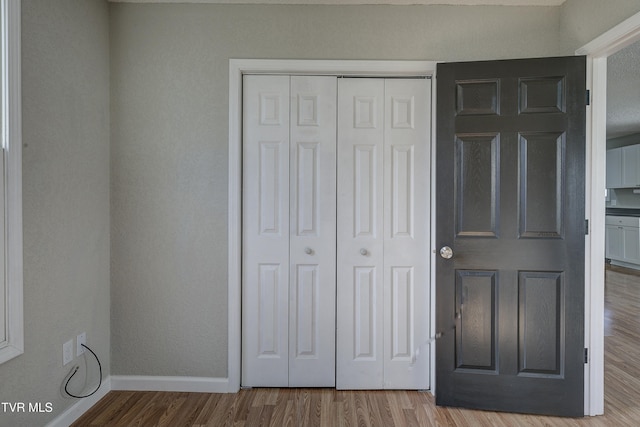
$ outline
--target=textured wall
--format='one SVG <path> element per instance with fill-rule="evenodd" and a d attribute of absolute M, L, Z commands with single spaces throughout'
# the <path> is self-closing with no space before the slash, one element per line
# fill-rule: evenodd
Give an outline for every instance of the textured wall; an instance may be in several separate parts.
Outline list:
<path fill-rule="evenodd" d="M 228 58 L 415 59 L 461 60 L 558 55 L 559 10 L 551 7 L 359 6 L 281 6 L 180 4 L 135 4 L 111 3 L 112 230 L 112 372 L 117 375 L 181 375 L 225 377 L 227 373 L 227 292 Z"/>
<path fill-rule="evenodd" d="M 62 344 L 83 331 L 87 331 L 87 342 L 101 358 L 105 376 L 110 374 L 109 269 L 109 124 L 108 4 L 98 0 L 22 0 L 23 185 L 24 237 L 24 291 L 25 353 L 0 366 L 0 402 L 52 402 L 53 413 L 12 415 L 0 411 L 0 426 L 40 426 L 61 413 L 77 400 L 62 397 L 59 387 L 73 364 L 62 368 Z M 84 376 L 84 359 L 76 358 L 81 370 L 78 376 Z M 97 382 L 97 370 L 88 382 Z"/>
<path fill-rule="evenodd" d="M 572 55 L 576 50 L 616 25 L 640 11 L 640 0 L 566 0 L 560 8 L 561 30 L 561 43 L 565 55 Z"/>

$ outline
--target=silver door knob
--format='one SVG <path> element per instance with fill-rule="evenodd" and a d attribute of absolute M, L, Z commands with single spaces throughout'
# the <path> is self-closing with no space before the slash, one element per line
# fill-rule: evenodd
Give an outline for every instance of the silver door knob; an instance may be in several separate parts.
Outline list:
<path fill-rule="evenodd" d="M 306 254 L 310 255 L 314 252 L 313 251 L 310 247 L 306 247 L 304 250 L 304 251 Z"/>
<path fill-rule="evenodd" d="M 445 246 L 440 249 L 440 254 L 442 258 L 447 259 L 451 259 L 453 256 L 453 251 L 450 247 L 446 246 Z"/>
<path fill-rule="evenodd" d="M 365 256 L 369 253 L 368 252 L 365 248 L 361 248 L 363 249 L 360 249 L 360 254 L 364 256 Z"/>

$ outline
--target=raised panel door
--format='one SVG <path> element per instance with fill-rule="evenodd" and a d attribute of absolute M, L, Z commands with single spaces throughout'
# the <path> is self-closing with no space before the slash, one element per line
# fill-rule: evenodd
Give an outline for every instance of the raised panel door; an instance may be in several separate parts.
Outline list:
<path fill-rule="evenodd" d="M 372 389 L 383 388 L 383 285 L 384 281 L 383 242 L 384 120 L 384 79 L 339 79 L 338 86 L 338 180 L 337 254 L 339 262 L 337 269 L 337 317 L 336 388 Z"/>
<path fill-rule="evenodd" d="M 245 76 L 243 86 L 244 123 L 243 128 L 243 198 L 242 343 L 242 384 L 246 386 L 288 386 L 289 352 L 289 241 L 290 233 L 289 204 L 289 76 Z"/>
<path fill-rule="evenodd" d="M 242 385 L 247 386 L 317 386 L 330 387 L 335 385 L 335 319 L 336 207 L 336 78 L 307 76 L 244 76 L 243 205 L 243 244 Z"/>
<path fill-rule="evenodd" d="M 243 214 L 243 386 L 313 387 L 427 389 L 429 385 L 429 246 L 430 79 L 338 79 L 334 77 L 288 76 L 246 76 L 244 81 Z"/>
<path fill-rule="evenodd" d="M 387 389 L 428 389 L 430 360 L 429 341 L 430 309 L 429 289 L 430 275 L 428 258 L 429 238 L 429 180 L 430 172 L 429 133 L 430 101 L 431 79 L 386 79 L 385 83 L 384 126 L 384 205 L 383 213 L 384 232 L 384 255 L 383 260 L 384 282 L 384 326 L 383 330 L 384 352 L 383 362 L 384 366 L 383 387 Z"/>
<path fill-rule="evenodd" d="M 436 165 L 436 249 L 450 247 L 436 258 L 436 327 L 440 337 L 436 349 L 436 404 L 490 410 L 574 416 L 584 415 L 584 205 L 586 62 L 584 56 L 517 60 L 438 64 L 438 95 Z"/>
<path fill-rule="evenodd" d="M 429 385 L 429 286 L 430 278 L 428 258 L 429 232 L 429 151 L 430 79 L 343 79 L 339 81 L 338 168 L 338 273 L 337 388 L 350 389 L 427 389 Z"/>
<path fill-rule="evenodd" d="M 335 331 L 336 259 L 336 101 L 337 78 L 328 76 L 291 76 L 290 171 L 290 277 L 289 352 L 289 387 L 333 387 L 335 383 Z"/>

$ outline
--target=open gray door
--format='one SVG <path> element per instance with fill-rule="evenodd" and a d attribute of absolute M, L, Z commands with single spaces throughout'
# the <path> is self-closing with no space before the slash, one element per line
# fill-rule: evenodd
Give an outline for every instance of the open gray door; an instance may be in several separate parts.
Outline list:
<path fill-rule="evenodd" d="M 442 336 L 436 343 L 436 403 L 442 405 L 503 411 L 569 416 L 584 416 L 584 335 L 585 157 L 586 63 L 584 57 L 536 59 L 440 64 L 437 70 L 437 172 L 436 255 L 436 329 Z"/>

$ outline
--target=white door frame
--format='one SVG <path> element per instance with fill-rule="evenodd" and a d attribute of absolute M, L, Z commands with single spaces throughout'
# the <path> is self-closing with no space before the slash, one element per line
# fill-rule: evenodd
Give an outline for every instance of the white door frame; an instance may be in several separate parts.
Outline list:
<path fill-rule="evenodd" d="M 585 338 L 589 353 L 589 364 L 585 365 L 585 415 L 599 415 L 604 413 L 604 265 L 605 233 L 606 143 L 606 111 L 607 77 L 607 57 L 640 39 L 640 13 L 637 13 L 576 51 L 576 55 L 587 55 L 587 86 L 591 93 L 591 105 L 587 112 L 586 142 L 587 146 L 586 171 L 586 211 L 590 224 L 590 232 L 586 239 L 585 292 L 586 307 Z"/>
<path fill-rule="evenodd" d="M 242 208 L 241 204 L 242 194 L 242 74 L 294 74 L 386 77 L 384 76 L 435 76 L 436 62 L 432 61 L 360 61 L 338 60 L 270 60 L 248 59 L 229 59 L 229 154 L 228 215 L 228 258 L 228 392 L 236 392 L 240 389 L 241 349 L 241 300 Z M 434 286 L 431 286 L 431 336 L 435 334 Z M 434 206 L 431 202 L 431 229 L 433 230 Z M 431 379 L 435 378 L 434 363 L 431 363 Z M 432 107 L 435 107 L 435 87 L 432 96 Z M 431 361 L 435 356 L 434 350 L 435 346 L 431 346 Z M 435 108 L 432 108 L 432 124 L 434 119 Z M 434 141 L 434 125 L 430 133 Z M 433 158 L 432 154 L 431 165 L 433 174 Z M 432 231 L 431 246 L 434 245 Z M 430 151 L 433 155 L 434 143 Z M 431 262 L 433 266 L 433 255 L 431 255 Z M 432 270 L 432 284 L 434 278 Z"/>

